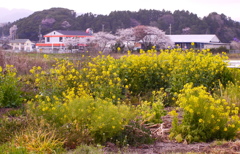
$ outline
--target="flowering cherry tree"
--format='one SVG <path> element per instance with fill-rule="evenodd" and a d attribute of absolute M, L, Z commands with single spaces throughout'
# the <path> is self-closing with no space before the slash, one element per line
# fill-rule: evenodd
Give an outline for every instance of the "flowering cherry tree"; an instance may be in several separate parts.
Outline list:
<path fill-rule="evenodd" d="M 134 46 L 134 44 L 136 41 L 136 39 L 134 33 L 133 28 L 128 28 L 126 29 L 118 29 L 116 33 L 118 37 L 119 38 L 117 38 L 119 42 L 121 42 L 126 46 L 128 50 L 133 50 Z"/>
<path fill-rule="evenodd" d="M 150 49 L 152 46 L 156 46 L 160 48 L 166 48 L 169 46 L 173 46 L 173 43 L 168 36 L 166 36 L 164 32 L 161 30 L 155 27 L 147 26 L 137 26 L 137 27 L 125 29 L 122 29 L 117 31 L 117 35 L 120 37 L 118 38 L 124 42 L 127 42 L 127 47 L 129 43 L 130 44 L 138 42 L 142 44 L 142 45 L 146 50 L 150 45 Z M 130 47 L 129 50 L 131 49 Z"/>
<path fill-rule="evenodd" d="M 95 50 L 96 52 L 96 50 L 104 52 L 108 51 L 112 45 L 116 43 L 116 36 L 113 35 L 109 33 L 105 32 L 97 32 L 99 33 L 95 33 L 94 32 L 93 37 L 84 38 L 80 40 L 80 42 L 87 45 L 87 49 L 91 50 Z"/>
<path fill-rule="evenodd" d="M 79 38 L 75 37 L 68 37 L 70 38 L 65 38 L 64 40 L 64 44 L 66 48 L 70 50 L 78 48 L 79 40 Z"/>

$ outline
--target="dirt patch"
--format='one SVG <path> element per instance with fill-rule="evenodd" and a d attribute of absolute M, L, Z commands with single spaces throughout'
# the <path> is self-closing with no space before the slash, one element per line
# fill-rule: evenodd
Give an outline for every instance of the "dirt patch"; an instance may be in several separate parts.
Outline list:
<path fill-rule="evenodd" d="M 233 154 L 240 154 L 240 140 L 238 140 L 234 142 L 229 142 L 223 141 L 207 143 L 195 143 L 189 144 L 186 142 L 180 143 L 170 140 L 168 136 L 171 128 L 171 123 L 172 119 L 171 116 L 167 115 L 162 117 L 163 123 L 161 124 L 157 124 L 153 126 L 151 126 L 151 130 L 152 134 L 157 140 L 154 144 L 148 145 L 145 144 L 137 147 L 126 147 L 122 149 L 118 149 L 114 144 L 110 143 L 108 143 L 104 150 L 107 153 L 116 153 L 120 151 L 122 152 L 120 153 L 133 154 L 150 154 L 181 153 L 186 153 L 190 152 L 197 153 L 204 153 Z M 173 109 L 171 108 L 166 108 L 167 112 L 171 111 Z"/>

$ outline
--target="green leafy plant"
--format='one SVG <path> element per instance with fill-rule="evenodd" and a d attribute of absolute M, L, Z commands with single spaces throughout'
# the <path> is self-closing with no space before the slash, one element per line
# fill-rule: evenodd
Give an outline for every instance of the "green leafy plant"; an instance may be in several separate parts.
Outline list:
<path fill-rule="evenodd" d="M 160 89 L 162 90 L 152 92 L 152 96 L 151 101 L 141 101 L 139 105 L 136 106 L 136 108 L 138 115 L 138 121 L 142 124 L 151 124 L 162 123 L 162 121 L 161 117 L 165 115 L 165 113 L 163 101 L 165 96 L 166 96 L 166 93 L 163 92 L 163 89 Z"/>
<path fill-rule="evenodd" d="M 184 88 L 178 96 L 178 100 L 177 103 L 183 112 L 183 119 L 179 119 L 177 112 L 175 110 L 170 113 L 174 118 L 172 123 L 172 127 L 170 135 L 171 139 L 175 139 L 179 142 L 186 140 L 190 142 L 211 141 L 215 139 L 224 139 L 229 140 L 234 138 L 239 130 L 240 126 L 239 115 L 238 117 L 239 109 L 234 104 L 230 105 L 223 99 L 215 99 L 207 92 L 205 87 L 201 86 L 197 87 L 193 87 L 192 83 L 184 85 Z"/>
<path fill-rule="evenodd" d="M 21 147 L 17 147 L 10 143 L 6 143 L 1 145 L 0 146 L 0 150 L 2 154 L 28 154 L 28 152 L 26 148 L 24 147 L 19 146 Z"/>
<path fill-rule="evenodd" d="M 21 92 L 20 87 L 18 83 L 18 79 L 16 76 L 16 71 L 13 66 L 9 65 L 7 65 L 4 71 L 0 65 L 0 107 L 16 107 L 21 105 L 23 100 L 23 99 L 21 96 Z"/>
<path fill-rule="evenodd" d="M 62 132 L 64 133 L 68 130 L 73 133 L 79 133 L 77 140 L 73 141 L 79 145 L 82 142 L 89 142 L 102 143 L 108 140 L 117 133 L 122 130 L 125 125 L 133 118 L 134 114 L 129 106 L 122 104 L 115 105 L 109 100 L 95 99 L 92 97 L 87 95 L 78 98 L 72 99 L 65 103 L 61 103 L 58 101 L 50 103 L 44 101 L 40 102 L 36 107 L 34 103 L 29 103 L 29 111 L 33 114 L 37 116 L 41 116 L 49 122 L 59 128 L 59 130 L 66 130 Z M 69 137 L 75 137 L 71 135 L 73 134 L 68 134 Z M 68 138 L 67 141 L 71 141 Z M 82 139 L 79 138 L 81 135 Z M 68 145 L 71 146 L 69 142 Z"/>

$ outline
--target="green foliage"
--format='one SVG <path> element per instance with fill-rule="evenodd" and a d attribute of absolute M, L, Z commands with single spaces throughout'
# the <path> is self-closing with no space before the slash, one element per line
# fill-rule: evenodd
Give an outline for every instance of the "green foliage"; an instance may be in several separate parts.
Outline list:
<path fill-rule="evenodd" d="M 162 91 L 164 90 L 162 89 L 158 91 L 153 91 L 152 101 L 144 101 L 140 102 L 140 104 L 136 106 L 136 109 L 139 117 L 137 119 L 138 122 L 142 124 L 151 124 L 162 123 L 162 121 L 161 117 L 165 115 L 164 106 L 163 101 L 166 94 Z"/>
<path fill-rule="evenodd" d="M 207 16 L 203 18 L 203 22 L 204 22 L 208 25 L 209 25 L 206 30 L 207 30 L 207 33 L 212 34 L 216 34 L 222 42 L 226 42 L 227 43 L 231 42 L 234 37 L 239 36 L 240 30 L 239 31 L 240 26 L 238 22 L 233 21 L 232 19 L 227 17 L 227 16 L 223 14 L 219 14 L 215 12 L 211 13 Z"/>
<path fill-rule="evenodd" d="M 77 24 L 76 17 L 76 13 L 71 10 L 63 8 L 52 8 L 50 9 L 36 12 L 26 18 L 24 18 L 12 23 L 12 25 L 17 25 L 18 29 L 18 37 L 21 38 L 26 38 L 31 40 L 36 41 L 39 39 L 38 34 L 39 30 L 39 26 L 41 26 L 41 31 L 43 35 L 44 35 L 54 30 L 64 30 L 69 29 L 67 30 L 74 29 L 74 28 L 78 29 L 76 25 Z M 63 24 L 64 21 L 67 21 L 71 26 L 66 28 Z"/>
<path fill-rule="evenodd" d="M 95 32 L 103 31 L 115 33 L 119 29 L 124 29 L 140 25 L 153 26 L 158 28 L 164 31 L 169 35 L 169 25 L 172 24 L 172 34 L 216 34 L 222 42 L 230 42 L 234 37 L 239 36 L 240 32 L 240 27 L 239 23 L 234 21 L 223 14 L 212 13 L 202 19 L 195 14 L 188 11 L 181 10 L 177 10 L 173 12 L 162 10 L 149 10 L 141 9 L 138 11 L 133 12 L 129 11 L 114 11 L 107 15 L 98 15 L 91 13 L 87 13 L 80 15 L 77 18 L 75 13 L 72 14 L 72 10 L 61 8 L 52 8 L 50 9 L 36 12 L 26 18 L 21 19 L 11 24 L 7 24 L 4 28 L 0 29 L 0 33 L 4 30 L 6 35 L 11 25 L 18 25 L 18 34 L 19 38 L 27 38 L 31 40 L 38 40 L 39 25 L 43 26 L 42 27 L 42 34 L 46 34 L 54 30 L 84 30 L 90 27 L 94 29 Z M 72 26 L 68 27 L 62 26 L 62 22 L 66 21 Z M 47 22 L 49 19 L 54 21 Z M 184 29 L 189 29 L 185 32 Z"/>
<path fill-rule="evenodd" d="M 36 77 L 35 83 L 39 90 L 40 95 L 45 99 L 48 97 L 52 99 L 57 96 L 59 100 L 64 99 L 64 95 L 71 93 L 80 96 L 82 92 L 103 99 L 107 98 L 112 99 L 115 104 L 120 100 L 128 99 L 128 97 L 137 96 L 141 97 L 150 91 L 157 90 L 161 88 L 170 93 L 169 97 L 175 92 L 181 90 L 186 83 L 193 82 L 195 86 L 203 85 L 208 88 L 209 91 L 213 91 L 213 88 L 218 88 L 219 79 L 224 86 L 228 83 L 227 82 L 233 80 L 233 76 L 227 67 L 226 56 L 214 55 L 206 51 L 195 52 L 194 50 L 181 51 L 180 49 L 167 50 L 163 51 L 159 54 L 156 53 L 156 50 L 152 49 L 145 53 L 142 50 L 140 55 L 136 55 L 130 54 L 117 59 L 107 56 L 101 55 L 90 60 L 89 62 L 82 65 L 82 69 L 78 70 L 74 64 L 66 60 L 57 61 L 56 65 L 48 71 L 42 71 L 42 67 L 34 67 L 31 71 Z"/>
<path fill-rule="evenodd" d="M 19 146 L 21 147 L 17 147 L 10 143 L 8 143 L 0 145 L 0 150 L 2 154 L 28 154 L 28 152 L 26 148 L 24 147 Z"/>
<path fill-rule="evenodd" d="M 174 109 L 171 113 L 174 118 L 172 123 L 172 127 L 170 136 L 173 140 L 174 138 L 179 142 L 186 140 L 189 142 L 211 141 L 215 139 L 224 139 L 228 140 L 233 139 L 236 135 L 237 131 L 239 131 L 240 127 L 240 123 L 238 114 L 240 109 L 233 104 L 229 105 L 224 99 L 215 99 L 207 92 L 205 87 L 201 86 L 197 87 L 193 87 L 193 83 L 189 84 L 186 84 L 180 94 L 179 94 L 177 103 L 183 111 L 183 119 L 179 119 L 178 115 Z"/>
<path fill-rule="evenodd" d="M 120 70 L 119 73 L 124 85 L 129 85 L 129 91 L 131 91 L 133 95 L 138 95 L 141 93 L 145 93 L 151 90 L 156 90 L 160 88 L 163 88 L 168 91 L 173 92 L 179 92 L 183 87 L 186 83 L 193 82 L 195 86 L 203 85 L 207 87 L 209 91 L 211 91 L 218 86 L 219 79 L 225 86 L 228 81 L 233 81 L 232 75 L 227 67 L 227 63 L 223 61 L 228 57 L 217 55 L 213 55 L 205 50 L 200 52 L 195 52 L 194 50 L 182 51 L 178 49 L 174 49 L 172 50 L 168 50 L 162 51 L 159 55 L 149 50 L 149 53 L 144 53 L 140 55 L 133 55 L 125 56 L 121 57 L 118 61 Z"/>
<path fill-rule="evenodd" d="M 222 85 L 219 90 L 220 92 L 220 94 L 219 94 L 221 98 L 225 99 L 229 104 L 234 104 L 238 107 L 240 107 L 240 101 L 239 103 L 240 95 L 240 84 L 238 80 L 236 83 L 229 82 L 225 88 Z"/>
<path fill-rule="evenodd" d="M 229 49 L 225 48 L 227 47 L 220 46 L 222 47 L 214 48 L 210 49 L 210 51 L 214 54 L 221 54 L 222 52 L 229 53 Z"/>
<path fill-rule="evenodd" d="M 121 146 L 147 144 L 154 142 L 149 128 L 145 126 L 162 122 L 161 116 L 165 115 L 164 106 L 166 99 L 174 99 L 178 96 L 177 104 L 183 112 L 183 119 L 179 119 L 176 112 L 171 112 L 174 116 L 172 125 L 171 138 L 181 142 L 185 140 L 189 142 L 206 141 L 210 141 L 216 139 L 234 139 L 240 126 L 238 117 L 239 109 L 238 97 L 239 89 L 239 70 L 234 70 L 227 68 L 226 57 L 223 55 L 214 55 L 206 51 L 196 51 L 192 50 L 182 51 L 179 49 L 167 49 L 157 54 L 156 49 L 152 49 L 147 52 L 141 51 L 138 55 L 129 54 L 118 59 L 103 55 L 93 58 L 89 58 L 84 62 L 78 62 L 74 63 L 69 60 L 57 60 L 50 70 L 37 66 L 29 71 L 34 75 L 25 79 L 24 83 L 33 84 L 28 88 L 34 88 L 36 95 L 32 100 L 26 105 L 28 113 L 24 113 L 25 118 L 18 115 L 23 115 L 22 110 L 11 111 L 6 114 L 12 118 L 4 118 L 0 120 L 0 142 L 2 145 L 0 149 L 8 149 L 16 153 L 32 152 L 41 151 L 44 153 L 62 152 L 64 147 L 70 149 L 77 148 L 76 153 L 79 149 L 88 152 L 101 150 L 99 148 L 78 146 L 84 144 L 91 144 L 111 142 Z M 9 71 L 1 69 L 1 81 L 10 82 L 9 85 L 18 81 L 15 75 L 16 72 L 9 66 Z M 213 98 L 210 93 L 217 97 L 222 99 Z M 2 100 L 6 94 L 1 93 Z M 7 76 L 12 80 L 5 80 Z M 192 81 L 192 84 L 184 85 Z M 47 54 L 43 57 L 48 58 Z"/>
<path fill-rule="evenodd" d="M 227 63 L 223 61 L 227 59 L 227 57 L 218 55 L 213 55 L 212 53 L 205 51 L 197 53 L 192 51 L 189 52 L 183 53 L 177 53 L 174 55 L 172 55 L 174 65 L 171 72 L 171 77 L 169 82 L 171 89 L 173 92 L 177 92 L 182 89 L 185 84 L 191 82 L 196 86 L 204 85 L 207 89 L 209 91 L 213 91 L 215 87 L 216 88 L 219 88 L 219 80 L 225 87 L 228 81 L 233 81 L 233 77 L 227 67 Z"/>
<path fill-rule="evenodd" d="M 0 107 L 16 107 L 21 105 L 23 100 L 21 96 L 21 92 L 20 87 L 18 84 L 18 80 L 15 76 L 16 74 L 16 70 L 12 67 L 14 66 L 7 65 L 6 69 L 4 71 L 0 65 Z"/>
<path fill-rule="evenodd" d="M 121 57 L 118 61 L 120 70 L 119 73 L 124 85 L 128 85 L 129 91 L 131 91 L 132 95 L 138 95 L 142 93 L 144 94 L 148 91 L 157 90 L 161 88 L 165 88 L 164 89 L 169 87 L 169 83 L 168 83 L 170 75 L 170 71 L 169 67 L 171 65 L 171 61 L 168 61 L 171 56 L 168 52 L 164 52 L 158 55 L 154 52 L 150 52 L 152 53 L 142 53 L 141 55 L 137 55 L 131 54 L 133 55 L 125 56 Z"/>
<path fill-rule="evenodd" d="M 63 129 L 69 128 L 69 130 L 73 129 L 77 132 L 79 132 L 77 140 L 73 142 L 78 143 L 84 142 L 91 142 L 91 137 L 89 141 L 85 141 L 86 136 L 91 136 L 95 140 L 92 142 L 98 143 L 102 143 L 108 140 L 122 130 L 125 125 L 134 117 L 134 113 L 129 106 L 123 104 L 115 105 L 109 100 L 94 99 L 89 96 L 83 96 L 78 98 L 77 98 L 64 103 L 63 104 L 57 101 L 50 103 L 40 102 L 35 108 L 35 105 L 30 103 L 31 111 L 37 116 L 41 116 L 45 119 L 50 123 L 58 127 L 60 130 Z"/>

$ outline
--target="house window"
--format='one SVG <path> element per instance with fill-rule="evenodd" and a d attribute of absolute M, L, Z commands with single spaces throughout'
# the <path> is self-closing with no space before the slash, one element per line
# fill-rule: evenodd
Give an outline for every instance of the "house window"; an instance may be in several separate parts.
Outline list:
<path fill-rule="evenodd" d="M 63 37 L 59 37 L 59 42 L 63 42 Z"/>
<path fill-rule="evenodd" d="M 50 42 L 50 38 L 48 36 L 47 38 L 47 42 Z"/>

